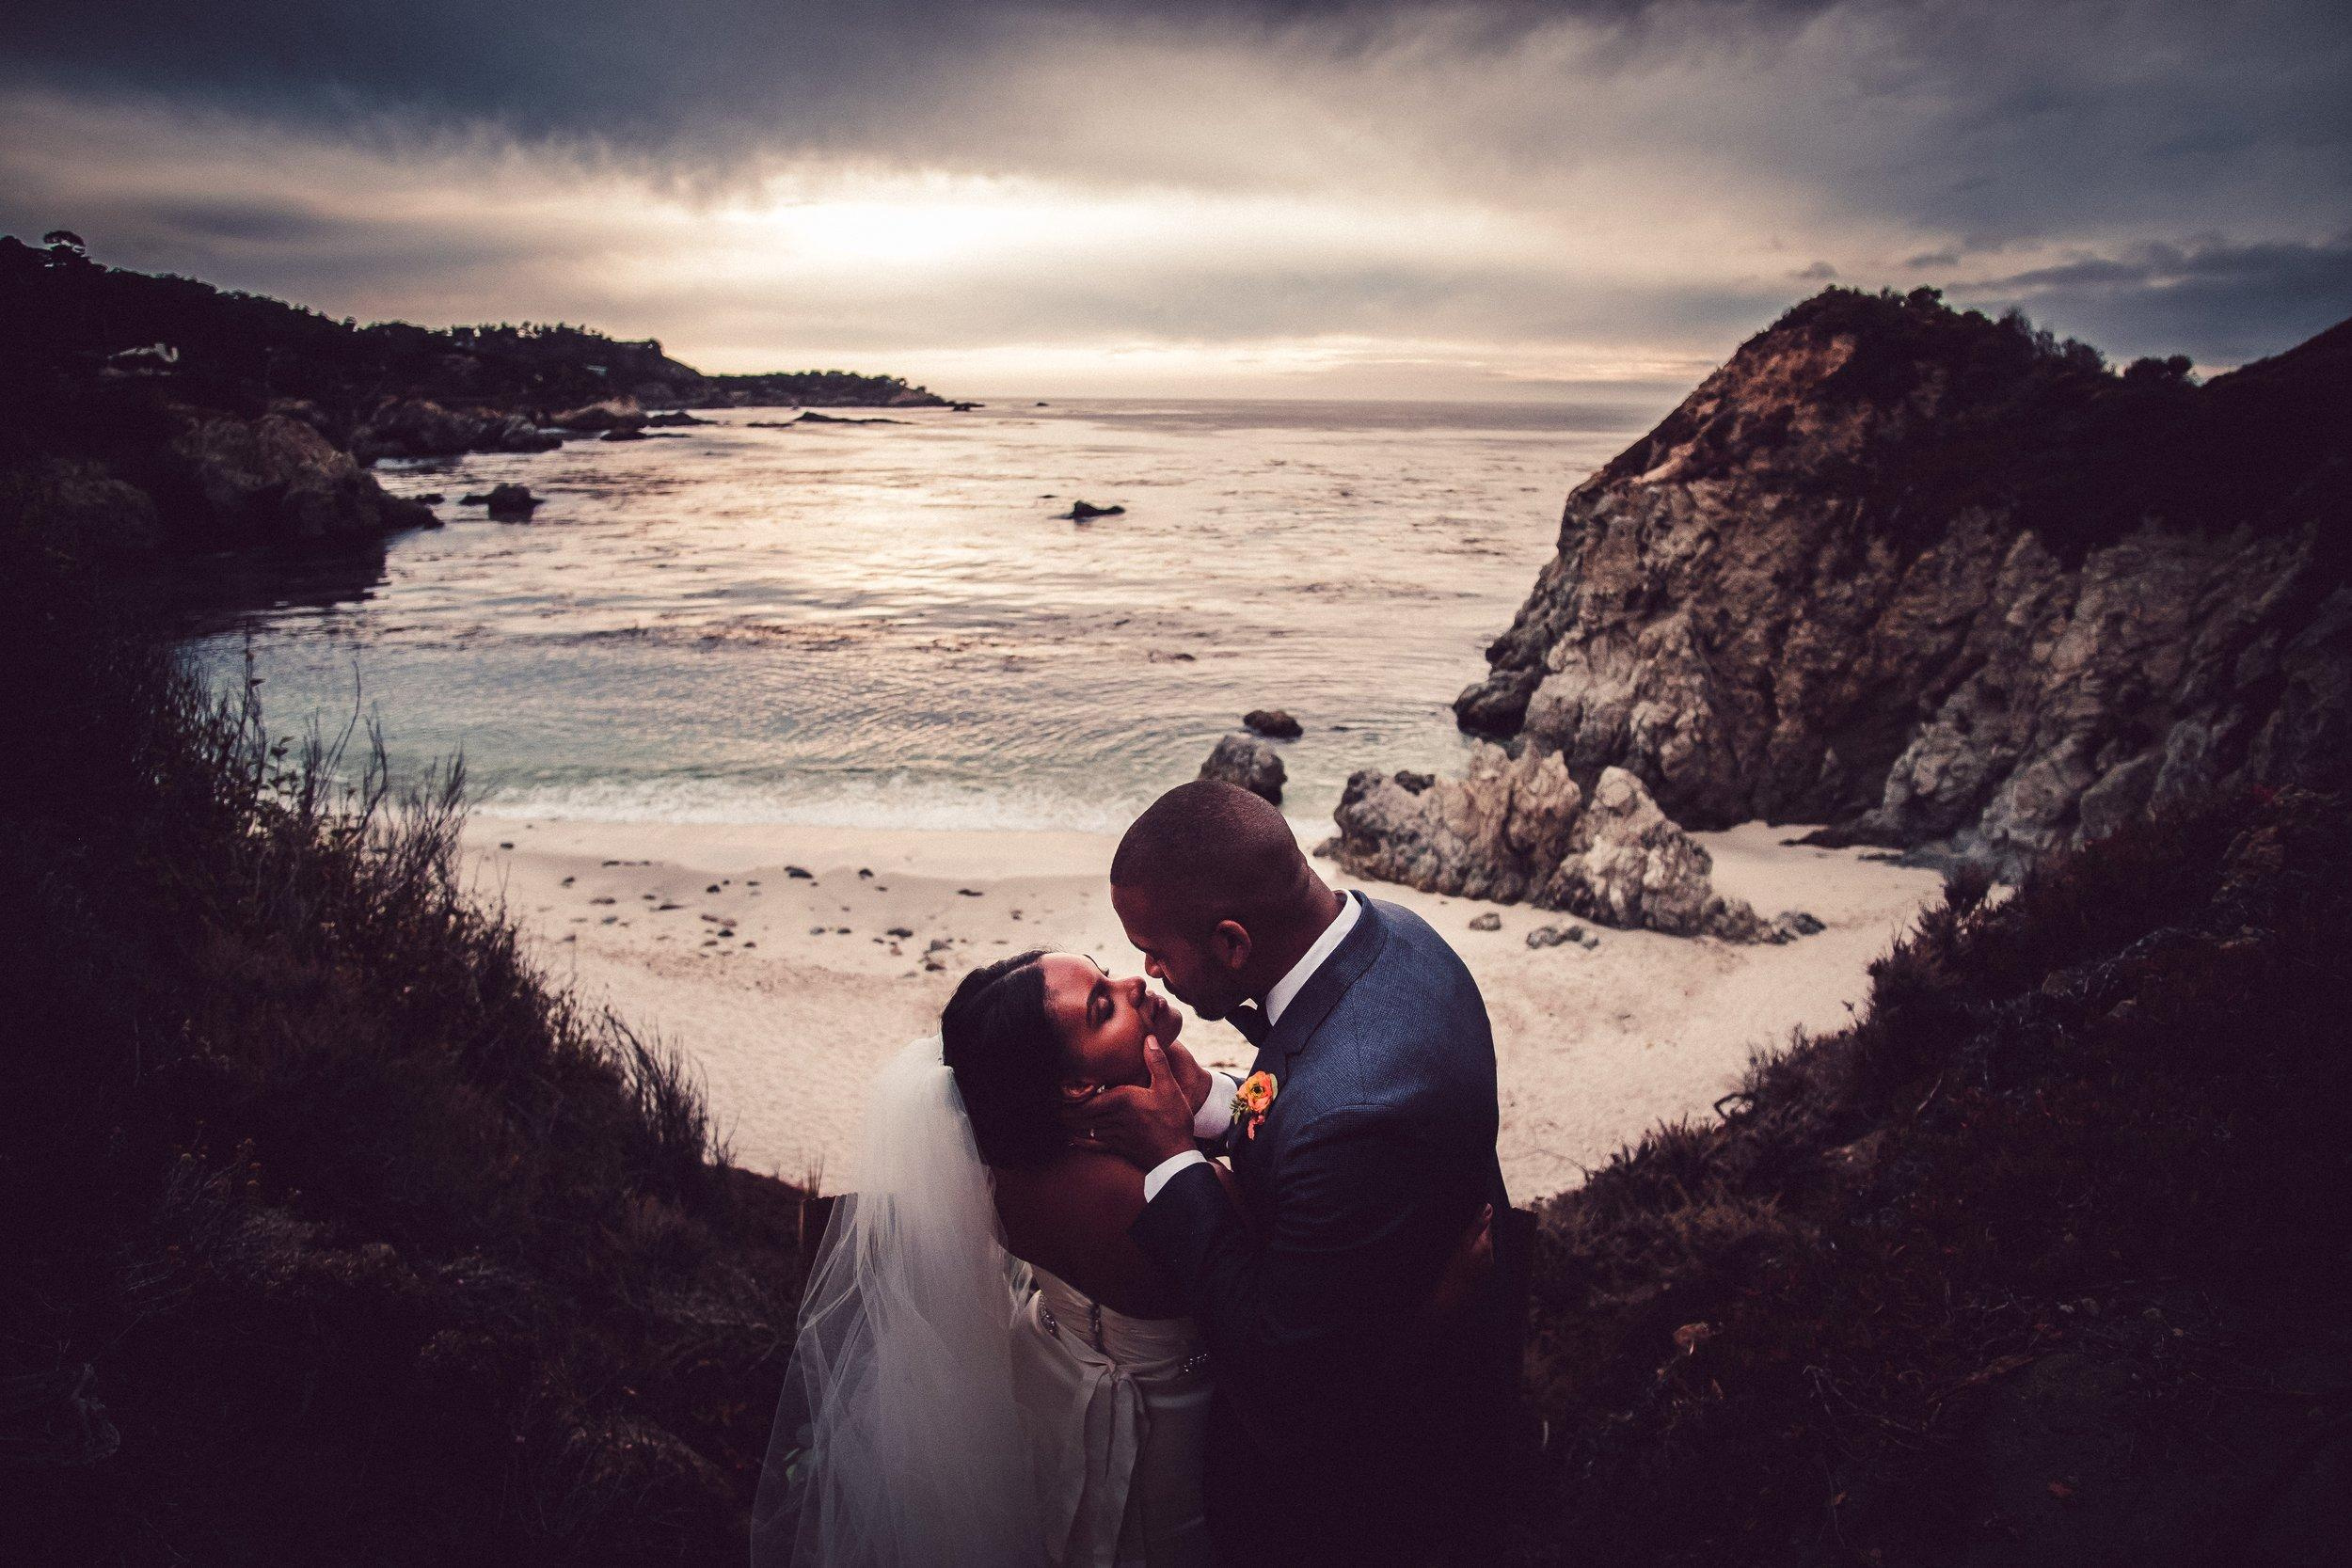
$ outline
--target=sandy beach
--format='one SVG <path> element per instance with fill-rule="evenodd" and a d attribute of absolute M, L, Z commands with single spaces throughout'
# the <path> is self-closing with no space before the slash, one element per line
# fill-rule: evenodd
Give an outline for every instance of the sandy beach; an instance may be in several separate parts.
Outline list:
<path fill-rule="evenodd" d="M 1109 904 L 1105 875 L 1115 840 L 1093 834 L 552 820 L 477 816 L 466 837 L 475 888 L 516 915 L 550 975 L 685 1053 L 704 1076 L 715 1116 L 739 1164 L 798 1180 L 818 1171 L 829 1190 L 850 1182 L 863 1085 L 882 1057 L 926 1030 L 964 970 L 1008 953 L 1040 946 L 1090 953 L 1117 974 L 1136 969 Z M 1718 885 L 1770 912 L 1803 908 L 1827 924 L 1822 933 L 1785 946 L 1744 947 L 1602 928 L 1598 947 L 1526 945 L 1533 927 L 1570 923 L 1552 912 L 1445 897 L 1347 877 L 1318 860 L 1326 878 L 1416 911 L 1453 942 L 1477 976 L 1493 1020 L 1502 1077 L 1502 1162 L 1515 1197 L 1560 1192 L 1656 1122 L 1708 1112 L 1758 1047 L 1841 1025 L 1867 991 L 1867 970 L 1939 885 L 1936 874 L 1780 842 L 1797 832 L 1755 824 L 1701 838 L 1715 857 Z M 1228 1026 L 1189 1018 L 1183 1037 L 1206 1062 L 1247 1062 L 1248 1047 Z M 1491 910 L 1501 928 L 1474 931 L 1470 922 Z"/>

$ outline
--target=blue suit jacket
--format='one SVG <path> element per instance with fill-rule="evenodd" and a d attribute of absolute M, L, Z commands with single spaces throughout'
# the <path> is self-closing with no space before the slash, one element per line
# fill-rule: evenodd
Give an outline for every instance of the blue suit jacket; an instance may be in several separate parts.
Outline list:
<path fill-rule="evenodd" d="M 1180 1170 L 1148 1205 L 1130 1233 L 1179 1283 L 1208 1340 L 1219 1397 L 1261 1452 L 1327 1468 L 1326 1493 L 1345 1475 L 1371 1486 L 1401 1442 L 1423 1467 L 1451 1420 L 1483 1421 L 1501 1381 L 1502 1291 L 1492 1287 L 1463 1320 L 1434 1325 L 1422 1309 L 1439 1270 L 1482 1200 L 1495 1203 L 1499 1225 L 1508 1207 L 1495 1150 L 1499 1115 L 1491 1029 L 1475 981 L 1447 942 L 1410 911 L 1355 894 L 1362 910 L 1354 928 L 1294 999 L 1261 1046 L 1253 1069 L 1276 1075 L 1277 1096 L 1254 1136 L 1230 1140 L 1243 1213 L 1205 1166 Z M 1357 1501 L 1385 1516 L 1395 1497 L 1365 1496 Z"/>

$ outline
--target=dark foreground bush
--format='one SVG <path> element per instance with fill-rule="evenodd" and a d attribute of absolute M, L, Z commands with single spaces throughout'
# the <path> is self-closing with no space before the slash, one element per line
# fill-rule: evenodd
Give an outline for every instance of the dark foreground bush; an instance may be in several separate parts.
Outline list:
<path fill-rule="evenodd" d="M 424 797 L 395 798 L 380 764 L 352 758 L 356 790 L 334 783 L 345 761 L 335 744 L 271 745 L 249 706 L 218 704 L 98 607 L 97 597 L 0 526 L 0 647 L 11 689 L 0 720 L 0 1558 L 46 1562 L 633 1562 L 737 1559 L 800 1288 L 794 1193 L 727 1167 L 675 1061 L 542 983 L 506 921 L 460 896 L 453 858 L 460 780 Z"/>
<path fill-rule="evenodd" d="M 2352 1143 L 2343 1125 L 2352 1074 L 2344 942 L 2352 925 L 2352 832 L 2340 798 L 2294 791 L 2243 797 L 2135 829 L 2045 865 L 2005 902 L 1987 904 L 1981 882 L 1955 884 L 1921 931 L 1877 966 L 1868 1010 L 1852 1028 L 1758 1063 L 1720 1124 L 1663 1129 L 1542 1212 L 1531 1386 L 1551 1433 L 1524 1544 L 1529 1560 L 1602 1563 L 2314 1563 L 2336 1560 L 2352 1529 L 2345 1472 L 2352 1405 Z"/>

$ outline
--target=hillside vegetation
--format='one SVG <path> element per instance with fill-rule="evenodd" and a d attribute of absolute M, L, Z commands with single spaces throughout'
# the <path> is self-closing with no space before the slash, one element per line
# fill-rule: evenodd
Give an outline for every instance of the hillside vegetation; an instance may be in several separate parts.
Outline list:
<path fill-rule="evenodd" d="M 1791 445 L 1805 423 L 1851 418 L 1868 427 L 1868 437 L 1815 461 L 1803 478 L 1816 492 L 1848 498 L 1905 541 L 1929 544 L 1966 507 L 2001 509 L 2071 563 L 2151 519 L 2209 530 L 2290 526 L 2298 519 L 2288 502 L 2317 472 L 2343 472 L 2344 421 L 2352 415 L 2352 322 L 2344 322 L 2280 355 L 2200 383 L 2186 356 L 2145 357 L 2115 370 L 2094 346 L 2037 328 L 2019 311 L 1996 319 L 1947 306 L 1932 289 L 1903 294 L 1834 287 L 1792 308 L 1740 351 L 1843 347 L 1835 367 L 1805 390 L 1810 408 L 1788 403 L 1719 408 L 1711 429 L 1694 399 L 1601 470 L 1599 478 L 1629 479 L 1678 446 L 1692 449 L 1680 478 L 1725 478 Z M 2319 496 L 2332 531 L 2352 523 L 2352 500 L 2333 486 Z M 2348 559 L 2340 542 L 2329 561 L 2339 580 Z"/>
<path fill-rule="evenodd" d="M 85 255 L 77 242 L 35 247 L 0 236 L 0 355 L 16 367 L 77 367 L 93 372 L 112 356 L 162 344 L 176 352 L 175 361 L 143 360 L 123 368 L 167 374 L 190 400 L 257 414 L 274 398 L 310 401 L 347 429 L 386 398 L 421 398 L 544 416 L 605 398 L 633 397 L 650 405 L 705 406 L 733 403 L 840 404 L 941 402 L 900 377 L 831 370 L 710 377 L 665 355 L 657 341 L 622 341 L 573 324 L 509 323 L 430 328 L 398 321 L 367 324 L 190 278 L 103 266 Z"/>
<path fill-rule="evenodd" d="M 249 705 L 215 703 L 56 559 L 32 556 L 14 519 L 0 517 L 0 643 L 17 693 L 0 716 L 0 942 L 8 1027 L 0 1057 L 0 1456 L 9 1481 L 0 1555 L 16 1562 L 709 1562 L 738 1558 L 800 1290 L 797 1194 L 727 1166 L 697 1095 L 670 1055 L 545 983 L 511 925 L 461 892 L 454 852 L 460 778 L 428 798 L 394 800 L 361 747 L 272 742 Z"/>
<path fill-rule="evenodd" d="M 56 232 L 40 249 L 0 235 L 0 487 L 13 511 L 55 549 L 123 566 L 168 568 L 188 556 L 235 550 L 365 556 L 394 531 L 440 526 L 432 506 L 389 495 L 368 468 L 383 458 L 448 459 L 469 452 L 537 452 L 575 440 L 649 439 L 647 426 L 703 423 L 684 408 L 768 404 L 944 406 L 945 401 L 897 377 L 832 371 L 710 378 L 665 356 L 657 341 L 620 341 L 580 326 L 525 323 L 432 329 L 396 322 L 362 325 L 266 297 L 99 264 L 72 235 Z"/>
<path fill-rule="evenodd" d="M 2352 1146 L 2339 1124 L 2352 1072 L 2344 1023 L 2352 996 L 2339 951 L 2352 913 L 2352 829 L 2340 796 L 2249 790 L 2154 819 L 2043 863 L 2009 899 L 1987 900 L 1982 879 L 1958 879 L 1918 932 L 1875 967 L 1869 1005 L 1851 1029 L 1761 1059 L 1716 1121 L 1661 1129 L 1542 1210 L 1529 1392 L 1550 1424 L 1550 1456 L 1535 1474 L 1525 1560 L 1539 1562 L 2021 1564 L 2332 1563 L 2351 1535 L 2352 1336 L 2339 1308 L 2352 1281 Z"/>

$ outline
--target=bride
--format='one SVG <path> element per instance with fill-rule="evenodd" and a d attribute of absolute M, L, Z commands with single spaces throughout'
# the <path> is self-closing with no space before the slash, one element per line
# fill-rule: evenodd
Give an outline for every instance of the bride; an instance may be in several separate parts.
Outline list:
<path fill-rule="evenodd" d="M 838 1200 L 812 1264 L 753 1522 L 753 1568 L 1033 1564 L 1189 1568 L 1211 1561 L 1201 1487 L 1212 1386 L 1208 1353 L 1175 1287 L 1126 1234 L 1144 1206 L 1142 1172 L 1116 1155 L 1070 1144 L 1059 1108 L 1115 1085 L 1146 1083 L 1145 1037 L 1156 1038 L 1196 1108 L 1212 1080 L 1177 1040 L 1184 1016 L 1137 976 L 1116 980 L 1087 958 L 1037 950 L 969 973 L 943 1011 L 940 1033 L 906 1046 L 876 1077 L 862 1127 L 853 1192 Z M 1492 1265 L 1491 1236 L 1473 1226 L 1427 1298 L 1431 1313 L 1450 1313 Z"/>
<path fill-rule="evenodd" d="M 862 1128 L 854 1193 L 839 1199 L 813 1263 L 753 1524 L 754 1565 L 1004 1563 L 1193 1565 L 1210 1561 L 1200 1487 L 1211 1386 L 1205 1350 L 1172 1285 L 1125 1234 L 1143 1208 L 1142 1173 L 1114 1154 L 1071 1147 L 1057 1111 L 1111 1085 L 1145 1083 L 1144 1037 L 1156 1037 L 1197 1102 L 1209 1077 L 1176 1042 L 1184 1017 L 1139 977 L 1117 980 L 1076 955 L 1030 952 L 971 972 L 943 1011 L 940 1034 L 908 1045 L 877 1077 Z"/>

